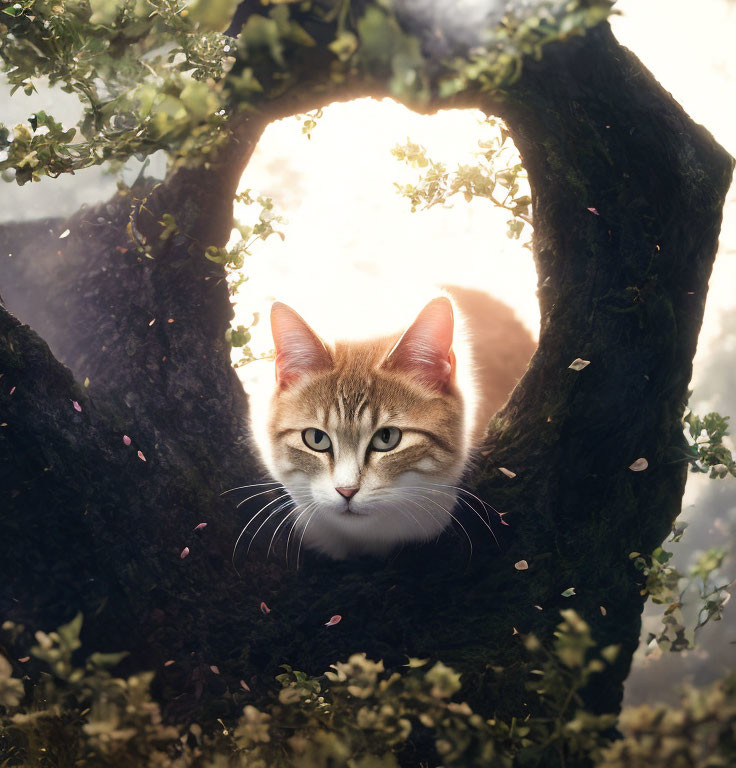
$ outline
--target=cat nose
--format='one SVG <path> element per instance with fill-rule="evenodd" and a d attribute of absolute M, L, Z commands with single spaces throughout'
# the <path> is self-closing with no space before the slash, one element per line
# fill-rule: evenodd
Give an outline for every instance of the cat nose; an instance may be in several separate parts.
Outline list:
<path fill-rule="evenodd" d="M 350 488 L 339 487 L 334 489 L 342 496 L 347 499 L 351 498 L 357 493 L 359 489 L 358 487 Z"/>

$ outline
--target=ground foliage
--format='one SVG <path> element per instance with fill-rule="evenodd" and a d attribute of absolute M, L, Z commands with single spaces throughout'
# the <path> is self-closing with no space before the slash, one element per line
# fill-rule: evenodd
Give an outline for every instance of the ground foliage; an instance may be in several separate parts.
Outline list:
<path fill-rule="evenodd" d="M 702 691 L 686 687 L 680 710 L 647 706 L 624 711 L 619 722 L 625 738 L 611 740 L 615 715 L 595 715 L 583 709 L 579 691 L 619 654 L 616 645 L 598 649 L 587 624 L 572 610 L 562 610 L 552 649 L 546 651 L 532 634 L 523 639 L 534 665 L 526 687 L 543 701 L 543 714 L 509 722 L 480 716 L 457 697 L 461 676 L 440 662 L 409 658 L 404 673 L 386 673 L 383 664 L 358 653 L 315 678 L 286 666 L 263 701 L 256 699 L 244 683 L 226 693 L 232 716 L 209 723 L 165 724 L 150 691 L 152 672 L 119 678 L 113 671 L 126 654 L 95 654 L 78 663 L 82 615 L 51 633 L 38 632 L 30 656 L 13 662 L 0 655 L 0 745 L 4 766 L 156 766 L 218 768 L 226 766 L 317 768 L 327 765 L 350 768 L 397 768 L 397 757 L 411 734 L 420 731 L 434 742 L 438 765 L 459 768 L 478 766 L 544 765 L 551 750 L 563 765 L 578 765 L 592 758 L 595 766 L 726 766 L 736 759 L 736 678 L 727 678 Z M 8 622 L 2 627 L 7 635 L 19 634 L 23 628 Z"/>

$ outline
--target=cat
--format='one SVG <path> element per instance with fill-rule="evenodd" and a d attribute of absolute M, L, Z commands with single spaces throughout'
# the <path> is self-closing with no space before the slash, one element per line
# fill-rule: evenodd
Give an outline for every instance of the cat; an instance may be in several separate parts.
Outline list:
<path fill-rule="evenodd" d="M 271 308 L 271 326 L 275 351 L 275 379 L 258 443 L 267 468 L 289 495 L 294 535 L 301 546 L 338 560 L 358 555 L 384 556 L 401 545 L 434 540 L 452 523 L 458 483 L 490 417 L 504 401 L 523 372 L 536 344 L 508 307 L 479 291 L 452 287 L 428 302 L 404 332 L 367 340 L 325 342 L 294 309 L 277 301 Z M 460 320 L 459 304 L 474 321 L 475 329 L 469 340 Z"/>

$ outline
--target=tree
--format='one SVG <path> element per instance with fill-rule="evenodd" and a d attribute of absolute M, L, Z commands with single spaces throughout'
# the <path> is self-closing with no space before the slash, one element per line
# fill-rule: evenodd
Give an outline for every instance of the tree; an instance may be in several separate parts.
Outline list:
<path fill-rule="evenodd" d="M 680 507 L 687 465 L 681 419 L 733 161 L 610 34 L 608 1 L 544 2 L 506 16 L 490 0 L 467 26 L 441 7 L 406 2 L 359 2 L 194 4 L 187 19 L 170 2 L 152 2 L 150 18 L 136 3 L 98 2 L 69 4 L 57 23 L 51 3 L 3 4 L 8 30 L 1 56 L 23 88 L 30 71 L 59 79 L 89 100 L 81 148 L 45 113 L 36 119 L 48 132 L 16 131 L 3 164 L 20 181 L 165 147 L 181 160 L 161 185 L 141 184 L 71 218 L 2 226 L 1 295 L 27 326 L 0 305 L 1 482 L 3 509 L 3 612 L 30 627 L 54 626 L 82 610 L 88 647 L 131 651 L 130 669 L 157 667 L 168 657 L 183 660 L 159 683 L 170 714 L 201 705 L 203 664 L 215 660 L 224 680 L 264 684 L 284 662 L 313 675 L 359 651 L 396 669 L 410 656 L 439 659 L 462 673 L 463 695 L 477 711 L 510 719 L 541 711 L 524 686 L 531 661 L 516 632 L 551 644 L 561 608 L 575 608 L 600 646 L 620 645 L 620 655 L 592 680 L 582 699 L 592 713 L 615 713 L 639 632 L 643 585 L 628 553 L 653 551 L 667 535 Z M 221 490 L 262 480 L 246 439 L 247 401 L 231 366 L 225 334 L 232 316 L 221 259 L 205 259 L 229 240 L 235 189 L 261 131 L 273 119 L 361 95 L 392 95 L 427 113 L 445 106 L 472 106 L 502 118 L 521 153 L 531 186 L 542 323 L 539 348 L 526 375 L 490 425 L 480 464 L 468 479 L 467 490 L 505 514 L 495 542 L 477 548 L 470 563 L 449 535 L 432 548 L 403 552 L 389 562 L 309 560 L 298 573 L 271 562 L 248 562 L 238 576 L 228 560 L 237 522 Z M 116 78 L 124 82 L 126 45 L 155 52 L 163 28 L 174 37 L 181 66 L 153 93 L 143 84 L 131 102 L 114 93 Z M 64 39 L 104 48 L 97 73 L 110 80 L 111 102 L 94 92 L 95 73 L 58 50 Z M 207 518 L 206 532 L 188 534 L 189 557 L 181 558 L 182 533 Z M 217 28 L 234 10 L 229 42 L 217 33 L 191 34 Z M 322 627 L 335 612 L 343 615 L 337 632 Z"/>

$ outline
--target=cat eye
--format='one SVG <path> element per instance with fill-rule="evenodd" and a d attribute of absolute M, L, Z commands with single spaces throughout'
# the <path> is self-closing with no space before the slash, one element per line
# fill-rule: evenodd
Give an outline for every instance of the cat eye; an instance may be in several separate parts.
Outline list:
<path fill-rule="evenodd" d="M 313 428 L 309 428 L 302 431 L 302 439 L 306 446 L 315 451 L 320 452 L 327 452 L 332 446 L 331 440 L 325 432 L 321 430 Z"/>
<path fill-rule="evenodd" d="M 374 450 L 383 452 L 391 450 L 397 446 L 401 440 L 402 434 L 401 430 L 395 427 L 384 427 L 376 432 L 371 441 L 371 446 Z"/>

